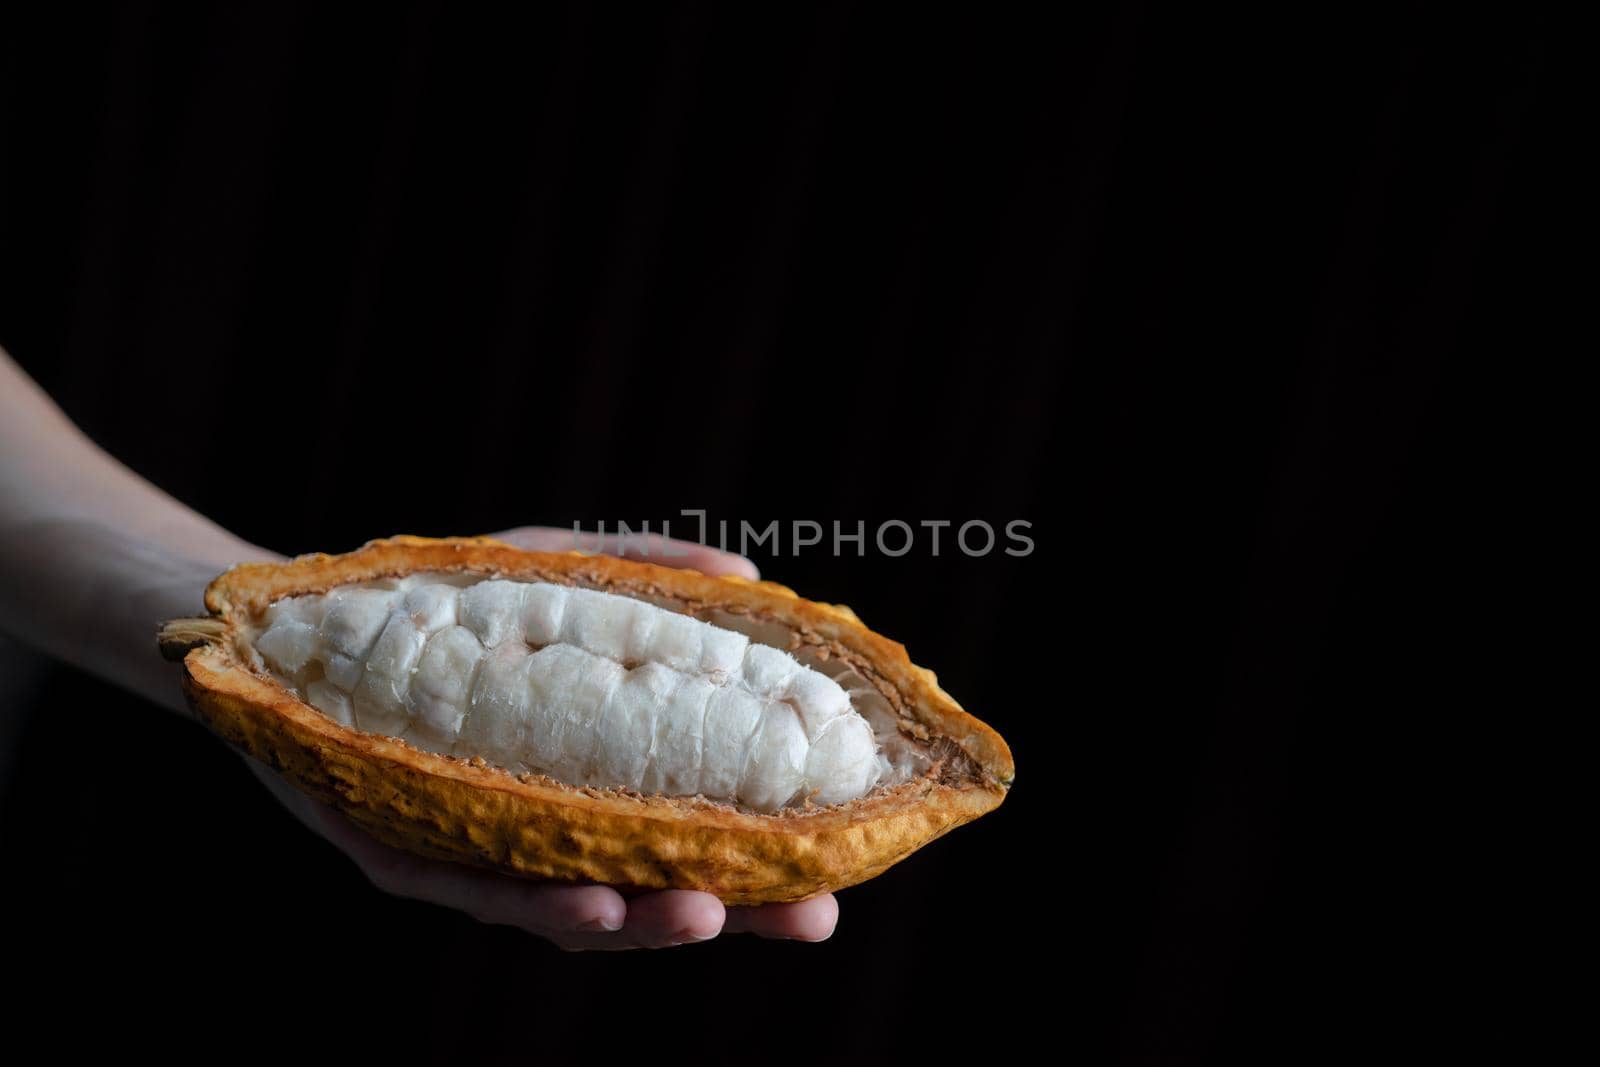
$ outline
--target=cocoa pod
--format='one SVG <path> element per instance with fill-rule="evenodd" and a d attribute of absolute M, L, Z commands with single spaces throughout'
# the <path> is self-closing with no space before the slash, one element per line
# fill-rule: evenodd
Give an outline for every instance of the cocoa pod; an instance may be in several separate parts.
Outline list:
<path fill-rule="evenodd" d="M 159 634 L 162 654 L 182 661 L 184 690 L 197 715 L 223 738 L 278 770 L 297 787 L 340 810 L 379 840 L 418 854 L 530 877 L 709 891 L 731 905 L 798 900 L 868 880 L 942 834 L 1000 805 L 1013 779 L 1013 760 L 1002 737 L 960 707 L 898 644 L 868 629 L 848 608 L 803 600 L 786 587 L 594 555 L 529 552 L 485 538 L 429 539 L 402 535 L 341 555 L 313 554 L 281 564 L 241 564 L 218 577 L 205 592 L 206 617 L 168 621 Z"/>

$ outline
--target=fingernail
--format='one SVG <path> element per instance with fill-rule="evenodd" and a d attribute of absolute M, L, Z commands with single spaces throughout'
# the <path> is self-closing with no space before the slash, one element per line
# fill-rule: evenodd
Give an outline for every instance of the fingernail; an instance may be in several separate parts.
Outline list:
<path fill-rule="evenodd" d="M 595 918 L 579 925 L 576 929 L 582 932 L 615 932 L 621 929 L 622 924 L 607 918 Z"/>
<path fill-rule="evenodd" d="M 700 934 L 688 929 L 677 932 L 671 939 L 673 944 L 681 944 L 707 941 L 717 936 L 717 933 L 705 934 Z"/>

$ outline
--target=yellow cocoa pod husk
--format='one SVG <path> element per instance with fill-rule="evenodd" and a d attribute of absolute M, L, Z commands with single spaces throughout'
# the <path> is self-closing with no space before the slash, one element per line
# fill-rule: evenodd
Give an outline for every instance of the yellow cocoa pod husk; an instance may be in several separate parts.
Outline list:
<path fill-rule="evenodd" d="M 181 661 L 183 690 L 200 719 L 227 741 L 272 767 L 302 791 L 338 809 L 377 839 L 412 853 L 532 878 L 597 882 L 621 887 L 706 890 L 733 906 L 799 900 L 869 880 L 939 836 L 999 806 L 1013 779 L 1013 758 L 1000 734 L 962 709 L 937 683 L 934 673 L 912 664 L 903 645 L 875 633 L 847 608 L 806 600 L 777 583 L 720 577 L 607 556 L 526 551 L 486 538 L 433 539 L 399 535 L 341 555 L 312 554 L 279 564 L 240 564 L 216 578 L 205 592 L 208 616 L 166 622 L 158 639 L 164 655 Z M 846 803 L 762 813 L 703 797 L 673 797 L 560 782 L 540 775 L 512 773 L 479 759 L 436 754 L 399 740 L 345 727 L 317 710 L 267 671 L 250 652 L 245 630 L 270 604 L 283 598 L 328 592 L 336 587 L 421 573 L 450 573 L 577 586 L 649 600 L 698 617 L 720 612 L 786 628 L 791 645 L 822 659 L 841 657 L 892 704 L 902 734 L 928 755 L 924 772 Z"/>

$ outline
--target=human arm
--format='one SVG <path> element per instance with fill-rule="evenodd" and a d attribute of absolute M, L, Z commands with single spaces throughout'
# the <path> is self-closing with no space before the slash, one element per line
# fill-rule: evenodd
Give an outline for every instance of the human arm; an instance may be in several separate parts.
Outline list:
<path fill-rule="evenodd" d="M 0 349 L 0 627 L 32 645 L 187 716 L 174 670 L 154 652 L 157 621 L 195 614 L 207 582 L 234 563 L 282 557 L 237 537 L 158 489 L 94 444 L 14 362 Z M 831 934 L 838 909 L 831 895 L 791 905 L 728 910 L 711 894 L 680 891 L 649 893 L 626 899 L 610 887 L 528 882 L 412 856 L 378 843 L 331 809 L 313 801 L 263 765 L 247 760 L 252 770 L 296 817 L 348 855 L 381 890 L 457 908 L 487 922 L 519 926 L 569 949 L 659 947 L 741 930 L 772 937 L 819 940 Z M 678 554 L 650 558 L 713 573 L 755 574 L 748 561 L 698 545 L 677 543 Z M 524 527 L 494 535 L 526 548 L 571 548 L 571 531 Z"/>

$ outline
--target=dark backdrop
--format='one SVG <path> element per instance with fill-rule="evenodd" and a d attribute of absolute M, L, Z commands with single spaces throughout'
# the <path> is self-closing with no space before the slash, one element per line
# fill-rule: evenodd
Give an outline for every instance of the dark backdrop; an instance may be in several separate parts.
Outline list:
<path fill-rule="evenodd" d="M 1407 785 L 1418 737 L 1448 738 L 1450 661 L 1481 588 L 1462 578 L 1460 539 L 1498 455 L 1495 413 L 1472 402 L 1518 339 L 1540 191 L 1541 54 L 1536 27 L 1452 11 L 1290 14 L 1075 6 L 1070 16 L 829 4 L 778 14 L 727 7 L 541 7 L 524 23 L 457 8 L 128 5 L 100 12 L 7 8 L 0 18 L 0 340 L 95 438 L 142 473 L 249 539 L 288 552 L 344 549 L 389 533 L 469 534 L 524 523 L 655 523 L 704 507 L 714 521 L 1031 521 L 1032 556 L 885 555 L 756 554 L 765 574 L 815 598 L 849 602 L 1010 740 L 1020 773 L 1005 807 L 843 897 L 839 933 L 822 947 L 738 940 L 651 954 L 566 956 L 514 932 L 376 894 L 341 856 L 300 830 L 208 735 L 66 669 L 7 684 L 23 716 L 0 814 L 13 1030 L 69 1041 L 305 1052 L 340 1034 L 358 1053 L 596 1059 L 639 1043 L 657 1055 L 857 1057 L 1020 1055 L 1029 1041 L 1086 1060 L 1295 1062 L 1374 1049 L 1379 1034 L 1501 1036 L 1502 1019 L 1428 1008 L 1423 978 L 1474 956 L 1420 882 L 1455 817 Z"/>

